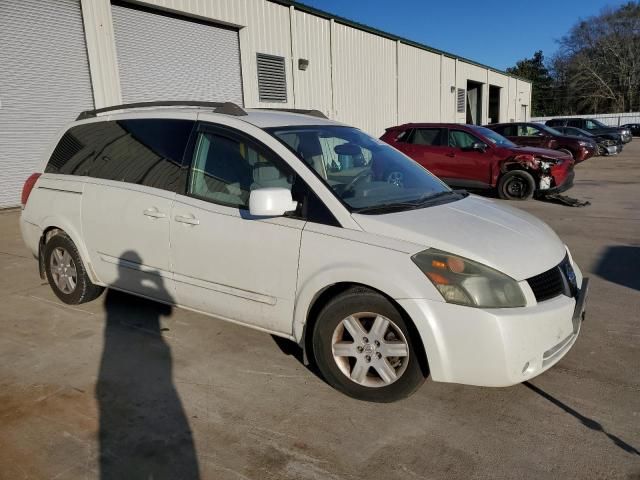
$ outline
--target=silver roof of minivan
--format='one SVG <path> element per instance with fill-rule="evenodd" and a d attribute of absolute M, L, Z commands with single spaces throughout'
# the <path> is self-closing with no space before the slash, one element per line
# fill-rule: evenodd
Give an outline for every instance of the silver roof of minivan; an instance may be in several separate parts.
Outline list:
<path fill-rule="evenodd" d="M 278 127 L 302 125 L 344 125 L 338 122 L 328 119 L 321 111 L 297 109 L 245 108 L 229 102 L 223 103 L 191 101 L 168 101 L 164 102 L 147 102 L 113 106 L 82 112 L 76 120 L 84 120 L 106 116 L 121 118 L 132 116 L 139 118 L 146 112 L 155 114 L 162 113 L 163 118 L 169 117 L 174 113 L 178 116 L 183 117 L 185 113 L 199 114 L 198 113 L 230 116 L 262 128 Z"/>

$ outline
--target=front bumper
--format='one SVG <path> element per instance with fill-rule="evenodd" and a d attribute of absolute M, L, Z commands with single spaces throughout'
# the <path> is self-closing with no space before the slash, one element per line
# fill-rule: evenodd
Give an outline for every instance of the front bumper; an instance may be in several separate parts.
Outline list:
<path fill-rule="evenodd" d="M 622 144 L 606 145 L 603 144 L 602 147 L 605 151 L 605 155 L 615 155 L 621 152 L 622 150 Z"/>
<path fill-rule="evenodd" d="M 503 387 L 523 382 L 544 372 L 560 360 L 570 349 L 577 339 L 583 318 L 588 290 L 588 279 L 582 279 L 581 287 L 575 299 L 562 295 L 532 306 L 509 309 L 479 309 L 432 301 L 413 299 L 397 300 L 413 320 L 423 340 L 433 380 L 473 385 Z"/>
<path fill-rule="evenodd" d="M 543 195 L 556 194 L 566 191 L 573 187 L 574 180 L 575 176 L 575 171 L 571 170 L 567 175 L 565 179 L 561 184 L 545 190 L 540 190 L 539 193 Z"/>
<path fill-rule="evenodd" d="M 576 163 L 579 163 L 592 157 L 597 153 L 597 145 L 593 144 L 594 145 L 581 146 L 578 151 L 575 158 Z"/>

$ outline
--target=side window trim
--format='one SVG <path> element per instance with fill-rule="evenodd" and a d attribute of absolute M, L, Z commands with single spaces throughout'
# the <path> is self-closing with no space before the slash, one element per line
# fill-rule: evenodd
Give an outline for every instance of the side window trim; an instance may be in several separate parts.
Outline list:
<path fill-rule="evenodd" d="M 254 149 L 267 157 L 278 168 L 293 176 L 292 192 L 300 193 L 302 189 L 305 198 L 314 197 L 320 202 L 322 209 L 326 210 L 330 217 L 324 224 L 338 227 L 342 227 L 331 211 L 313 190 L 292 167 L 268 146 L 245 133 L 232 127 L 209 122 L 197 121 L 186 149 L 183 164 L 185 171 L 185 179 L 183 192 L 178 192 L 182 195 L 219 205 L 228 206 L 197 195 L 189 192 L 198 140 L 201 133 L 208 133 L 237 141 L 244 141 Z M 303 212 L 308 210 L 308 205 L 300 205 L 297 212 L 286 217 L 306 221 L 310 221 Z M 243 211 L 248 211 L 236 206 L 231 206 Z"/>
<path fill-rule="evenodd" d="M 193 142 L 190 149 L 190 156 L 187 160 L 188 172 L 185 184 L 185 191 L 184 195 L 214 204 L 234 208 L 236 208 L 241 211 L 248 211 L 248 207 L 230 204 L 202 196 L 190 191 L 193 178 L 198 142 L 202 134 L 209 134 L 239 143 L 244 143 L 274 164 L 275 167 L 283 171 L 288 175 L 293 175 L 293 181 L 292 186 L 295 183 L 297 175 L 293 169 L 268 147 L 245 133 L 235 129 L 223 125 L 215 124 L 208 122 L 198 122 L 194 131 Z"/>

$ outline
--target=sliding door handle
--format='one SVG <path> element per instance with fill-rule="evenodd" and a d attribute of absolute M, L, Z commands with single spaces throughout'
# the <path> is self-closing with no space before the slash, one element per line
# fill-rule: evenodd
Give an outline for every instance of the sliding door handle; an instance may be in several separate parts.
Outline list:
<path fill-rule="evenodd" d="M 200 223 L 199 219 L 196 218 L 192 215 L 176 215 L 174 218 L 176 222 L 182 223 L 190 225 L 199 225 Z"/>
<path fill-rule="evenodd" d="M 165 218 L 167 215 L 164 213 L 160 212 L 157 208 L 153 207 L 144 210 L 143 213 L 145 216 L 153 218 Z"/>

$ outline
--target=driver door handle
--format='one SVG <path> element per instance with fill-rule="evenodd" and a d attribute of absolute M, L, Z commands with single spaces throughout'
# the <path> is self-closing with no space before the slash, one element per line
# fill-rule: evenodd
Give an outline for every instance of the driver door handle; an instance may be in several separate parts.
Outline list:
<path fill-rule="evenodd" d="M 199 225 L 200 223 L 199 219 L 198 219 L 192 215 L 176 215 L 174 218 L 176 222 L 182 223 L 190 225 Z"/>
<path fill-rule="evenodd" d="M 449 152 L 451 153 L 446 153 L 446 156 L 453 158 L 457 155 L 453 152 Z"/>

